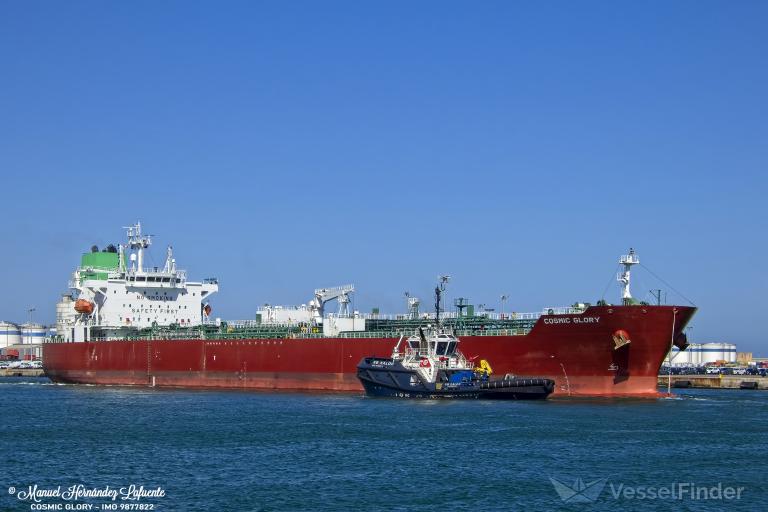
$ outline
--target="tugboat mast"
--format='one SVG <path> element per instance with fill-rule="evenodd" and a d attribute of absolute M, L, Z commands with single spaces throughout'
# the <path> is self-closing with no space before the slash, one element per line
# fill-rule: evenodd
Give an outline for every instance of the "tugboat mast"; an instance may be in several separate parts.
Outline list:
<path fill-rule="evenodd" d="M 436 319 L 436 323 L 439 328 L 440 325 L 440 312 L 441 294 L 445 291 L 446 283 L 450 280 L 450 276 L 446 275 L 438 276 L 439 282 L 435 289 L 435 305 Z"/>

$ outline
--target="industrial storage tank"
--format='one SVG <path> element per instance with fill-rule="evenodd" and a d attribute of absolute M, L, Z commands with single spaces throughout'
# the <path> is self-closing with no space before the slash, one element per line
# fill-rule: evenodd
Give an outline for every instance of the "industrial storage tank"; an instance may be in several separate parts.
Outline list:
<path fill-rule="evenodd" d="M 47 328 L 43 325 L 32 323 L 26 323 L 21 325 L 21 337 L 22 345 L 30 345 L 30 348 L 22 348 L 20 356 L 21 357 L 26 360 L 40 358 L 42 353 L 42 346 L 47 334 Z"/>
<path fill-rule="evenodd" d="M 691 363 L 691 359 L 692 353 L 690 345 L 685 351 L 678 350 L 680 349 L 676 346 L 672 348 L 672 349 L 665 363 L 670 361 L 670 358 L 673 366 L 687 365 Z"/>
<path fill-rule="evenodd" d="M 62 296 L 56 307 L 56 333 L 60 336 L 64 336 L 74 323 L 77 314 L 74 308 L 74 299 L 71 294 L 67 294 L 62 294 Z"/>
<path fill-rule="evenodd" d="M 3 349 L 9 346 L 16 345 L 21 343 L 21 331 L 18 325 L 4 321 L 0 321 L 0 349 Z"/>
<path fill-rule="evenodd" d="M 702 345 L 700 344 L 691 343 L 684 351 L 680 351 L 677 347 L 673 347 L 671 353 L 673 366 L 699 366 L 705 363 L 702 361 L 707 358 L 702 358 Z"/>
<path fill-rule="evenodd" d="M 717 361 L 734 362 L 736 361 L 736 345 L 729 343 L 725 343 L 717 342 L 715 343 L 706 343 L 702 345 L 702 364 L 709 363 Z"/>
<path fill-rule="evenodd" d="M 673 366 L 690 365 L 699 366 L 722 361 L 729 363 L 734 363 L 737 359 L 737 350 L 735 344 L 727 343 L 714 342 L 702 344 L 690 344 L 686 351 L 681 351 L 675 346 L 671 352 Z"/>
<path fill-rule="evenodd" d="M 723 343 L 724 347 L 723 346 L 724 356 L 724 360 L 730 363 L 735 363 L 737 360 L 737 350 L 735 344 L 727 343 Z"/>
<path fill-rule="evenodd" d="M 40 324 L 26 323 L 21 325 L 21 340 L 22 344 L 38 344 L 43 343 L 46 335 L 46 328 Z"/>
<path fill-rule="evenodd" d="M 723 360 L 723 349 L 721 343 L 704 343 L 701 348 L 702 354 L 702 364 L 711 363 Z"/>
<path fill-rule="evenodd" d="M 705 364 L 705 360 L 702 349 L 702 344 L 691 344 L 690 348 L 694 349 L 691 354 L 691 361 L 693 365 L 698 366 Z"/>

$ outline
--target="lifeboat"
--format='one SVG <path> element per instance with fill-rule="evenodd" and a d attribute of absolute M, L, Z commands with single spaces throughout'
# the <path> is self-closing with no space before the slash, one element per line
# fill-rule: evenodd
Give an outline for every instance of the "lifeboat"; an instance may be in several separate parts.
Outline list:
<path fill-rule="evenodd" d="M 91 314 L 94 310 L 94 303 L 84 299 L 78 299 L 75 303 L 74 308 L 78 313 L 85 314 Z"/>
<path fill-rule="evenodd" d="M 210 316 L 212 309 L 210 305 L 208 304 L 206 304 L 203 309 L 204 313 L 206 317 Z"/>

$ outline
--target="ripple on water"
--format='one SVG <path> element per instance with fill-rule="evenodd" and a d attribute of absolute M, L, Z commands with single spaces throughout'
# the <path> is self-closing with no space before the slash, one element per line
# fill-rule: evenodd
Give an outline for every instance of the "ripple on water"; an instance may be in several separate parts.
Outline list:
<path fill-rule="evenodd" d="M 451 510 L 463 508 L 550 510 L 561 506 L 548 476 L 569 480 L 604 478 L 629 485 L 661 485 L 673 481 L 738 483 L 754 493 L 752 504 L 766 492 L 764 477 L 745 461 L 768 448 L 768 427 L 763 420 L 768 394 L 720 390 L 693 390 L 669 399 L 633 400 L 559 400 L 540 403 L 506 402 L 373 400 L 357 395 L 265 393 L 61 385 L 44 382 L 9 382 L 0 378 L 5 406 L 0 417 L 4 485 L 84 483 L 90 485 L 162 485 L 168 493 L 163 510 L 331 510 L 365 508 L 372 510 Z M 604 496 L 589 510 L 615 510 L 618 503 Z M 728 505 L 729 510 L 749 509 L 746 502 Z M 621 502 L 618 507 L 643 508 L 644 504 Z M 1 496 L 0 509 L 8 509 L 7 496 Z M 711 504 L 697 504 L 696 508 L 718 510 Z M 439 481 L 434 488 L 427 485 L 434 475 Z"/>

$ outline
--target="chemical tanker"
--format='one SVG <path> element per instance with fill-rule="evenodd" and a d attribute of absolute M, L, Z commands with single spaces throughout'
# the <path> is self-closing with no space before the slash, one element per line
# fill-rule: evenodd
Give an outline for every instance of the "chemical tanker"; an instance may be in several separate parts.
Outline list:
<path fill-rule="evenodd" d="M 297 307 L 264 306 L 254 320 L 228 322 L 212 318 L 209 297 L 219 290 L 215 277 L 198 282 L 188 281 L 185 270 L 178 269 L 170 246 L 163 268 L 144 266 L 144 251 L 151 245 L 151 237 L 142 233 L 140 224 L 127 228 L 127 245 L 112 245 L 100 252 L 96 246 L 83 255 L 70 283 L 70 290 L 57 306 L 57 334 L 43 345 L 44 371 L 54 382 L 124 385 L 237 388 L 363 392 L 355 371 L 363 357 L 389 357 L 398 339 L 434 322 L 436 315 L 419 312 L 419 299 L 408 297 L 409 313 L 401 315 L 362 314 L 348 309 L 353 286 L 317 289 L 310 303 Z M 630 292 L 631 267 L 640 261 L 632 249 L 619 260 L 624 270 L 617 276 L 622 289 L 622 305 L 578 303 L 569 308 L 546 308 L 540 313 L 515 313 L 475 312 L 465 299 L 455 299 L 456 311 L 443 313 L 443 325 L 460 337 L 464 354 L 469 358 L 489 361 L 494 373 L 550 378 L 556 382 L 555 395 L 657 395 L 657 372 L 671 345 L 687 348 L 684 329 L 697 308 L 685 306 L 651 305 L 634 300 Z M 326 313 L 325 304 L 333 299 L 339 303 L 338 313 Z"/>

